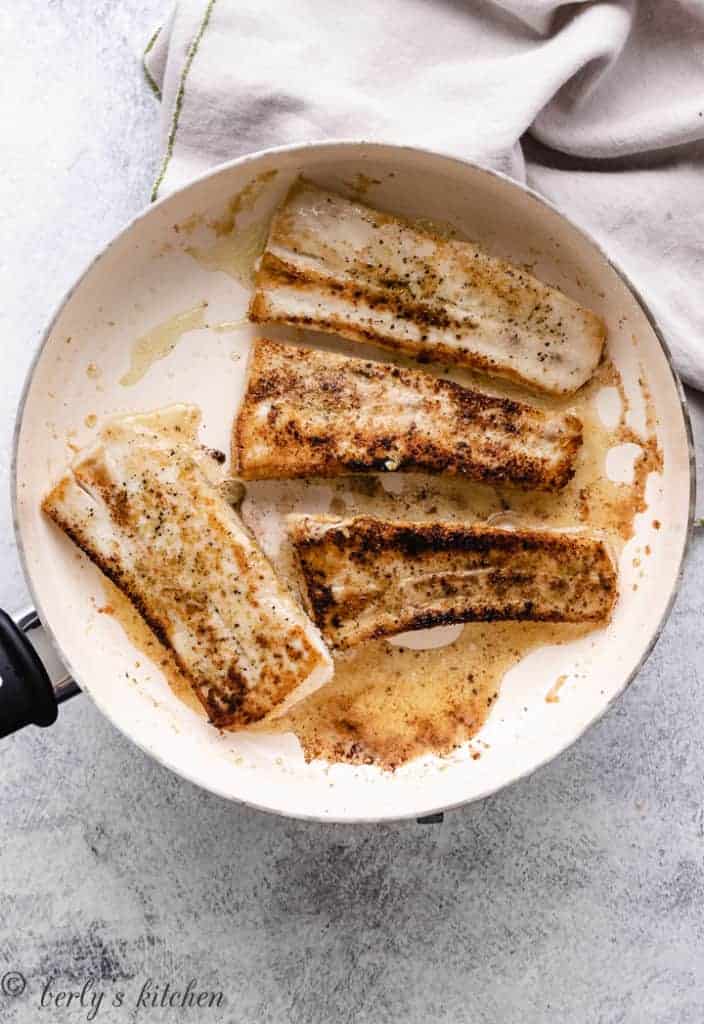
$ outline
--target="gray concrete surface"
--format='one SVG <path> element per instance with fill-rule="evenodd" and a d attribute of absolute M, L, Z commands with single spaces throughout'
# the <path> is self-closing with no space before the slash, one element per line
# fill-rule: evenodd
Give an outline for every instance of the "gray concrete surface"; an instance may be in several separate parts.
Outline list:
<path fill-rule="evenodd" d="M 697 540 L 671 622 L 646 668 L 617 707 L 565 756 L 533 777 L 480 805 L 449 814 L 441 826 L 325 827 L 279 820 L 222 802 L 176 779 L 129 745 L 83 697 L 64 708 L 56 728 L 20 734 L 0 746 L 0 981 L 9 991 L 21 971 L 28 985 L 22 995 L 0 993 L 0 1021 L 11 1024 L 90 1020 L 90 997 L 103 992 L 98 1021 L 333 1022 L 481 1022 L 487 1024 L 700 1024 L 704 1019 L 704 872 L 702 639 L 702 543 Z M 26 600 L 11 537 L 7 463 L 15 401 L 33 348 L 52 306 L 86 260 L 146 199 L 156 163 L 157 109 L 137 67 L 136 55 L 164 6 L 159 0 L 12 0 L 0 13 L 3 80 L 0 226 L 2 271 L 0 405 L 0 605 L 17 608 Z M 222 1006 L 198 1010 L 135 1006 L 147 980 L 181 990 L 193 978 L 198 990 L 223 993 Z M 88 984 L 83 1005 L 57 1006 L 50 998 Z"/>

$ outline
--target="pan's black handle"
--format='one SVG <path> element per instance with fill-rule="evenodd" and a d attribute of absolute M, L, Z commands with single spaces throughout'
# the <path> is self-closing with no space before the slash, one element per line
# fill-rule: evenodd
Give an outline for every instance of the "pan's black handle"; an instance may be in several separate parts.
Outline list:
<path fill-rule="evenodd" d="M 81 691 L 72 680 L 64 680 L 59 688 L 55 688 L 38 654 L 26 634 L 29 629 L 40 625 L 35 613 L 27 613 L 17 625 L 4 611 L 0 610 L 0 739 L 30 724 L 46 727 L 56 722 L 59 702 Z"/>

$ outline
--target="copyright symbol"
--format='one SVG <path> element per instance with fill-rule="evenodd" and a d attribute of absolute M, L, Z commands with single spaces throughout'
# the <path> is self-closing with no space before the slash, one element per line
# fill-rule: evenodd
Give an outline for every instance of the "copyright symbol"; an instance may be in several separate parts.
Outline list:
<path fill-rule="evenodd" d="M 17 971 L 8 971 L 0 979 L 0 989 L 4 995 L 15 998 L 21 996 L 25 990 L 27 982 L 23 974 Z"/>

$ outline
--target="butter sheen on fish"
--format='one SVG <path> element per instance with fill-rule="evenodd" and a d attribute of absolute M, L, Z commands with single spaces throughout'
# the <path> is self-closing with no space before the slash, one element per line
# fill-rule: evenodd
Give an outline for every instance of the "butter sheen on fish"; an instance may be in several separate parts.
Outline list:
<path fill-rule="evenodd" d="M 437 237 L 402 219 L 304 183 L 296 184 L 273 218 L 266 248 L 258 268 L 249 316 L 254 322 L 277 322 L 340 334 L 347 338 L 410 354 L 421 362 L 451 362 L 515 381 L 539 393 L 571 394 L 589 380 L 600 361 L 606 336 L 605 324 L 595 313 L 511 263 L 489 255 L 474 243 Z"/>
<path fill-rule="evenodd" d="M 180 405 L 145 414 L 122 417 L 107 423 L 96 446 L 80 453 L 43 502 L 43 510 L 127 596 L 160 641 L 171 650 L 211 720 L 218 727 L 240 728 L 281 712 L 326 681 L 332 673 L 331 660 L 316 628 L 276 576 L 273 569 L 220 492 L 221 472 L 214 458 L 198 445 L 197 432 L 201 412 L 195 407 Z"/>

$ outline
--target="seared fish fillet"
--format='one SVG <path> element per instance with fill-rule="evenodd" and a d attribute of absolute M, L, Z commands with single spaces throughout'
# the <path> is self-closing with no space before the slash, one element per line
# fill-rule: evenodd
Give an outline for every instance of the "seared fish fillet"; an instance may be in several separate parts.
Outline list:
<path fill-rule="evenodd" d="M 339 650 L 364 641 L 408 631 L 459 622 L 509 620 L 604 623 L 609 619 L 617 594 L 617 573 L 603 543 L 586 537 L 543 531 L 515 531 L 445 522 L 388 521 L 365 515 L 345 520 L 326 516 L 289 516 L 288 530 L 297 554 L 312 614 L 327 641 Z"/>
<path fill-rule="evenodd" d="M 573 475 L 575 456 L 582 440 L 581 423 L 576 417 L 563 413 L 547 413 L 528 405 L 480 393 L 424 373 L 265 340 L 257 340 L 250 359 L 248 385 L 233 432 L 233 461 L 244 479 L 290 478 L 310 475 L 329 476 L 368 471 L 407 470 L 462 474 L 474 480 L 548 490 L 561 489 Z"/>
<path fill-rule="evenodd" d="M 540 392 L 570 394 L 590 379 L 601 357 L 607 330 L 597 315 L 518 267 L 483 252 L 476 244 L 437 237 L 403 220 L 306 184 L 297 184 L 275 216 L 257 274 L 249 318 L 256 322 L 281 322 L 340 334 L 348 338 L 406 352 L 423 362 L 453 362 L 513 380 Z"/>
<path fill-rule="evenodd" d="M 79 454 L 71 467 L 44 500 L 43 509 L 129 598 L 158 638 L 171 649 L 214 725 L 221 727 L 244 727 L 282 709 L 323 683 L 331 673 L 331 661 L 315 627 L 278 580 L 272 568 L 218 490 L 216 462 L 196 443 L 200 411 L 192 406 L 173 406 L 155 413 L 125 417 L 108 423 L 95 447 Z"/>

